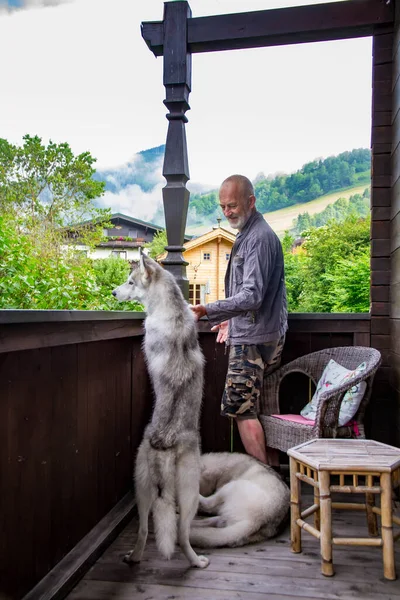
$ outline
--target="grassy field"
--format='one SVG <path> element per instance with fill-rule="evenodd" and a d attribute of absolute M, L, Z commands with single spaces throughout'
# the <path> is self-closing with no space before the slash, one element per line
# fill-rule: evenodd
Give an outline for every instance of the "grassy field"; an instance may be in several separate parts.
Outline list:
<path fill-rule="evenodd" d="M 293 220 L 300 214 L 307 212 L 312 215 L 322 212 L 328 205 L 333 204 L 338 198 L 348 198 L 353 195 L 358 194 L 362 194 L 369 184 L 363 184 L 348 188 L 325 195 L 306 203 L 298 204 L 268 213 L 264 213 L 264 217 L 271 227 L 278 235 L 282 235 L 284 231 L 291 228 L 293 224 Z M 211 224 L 199 225 L 187 228 L 186 233 L 190 235 L 201 235 L 211 229 Z M 221 226 L 235 233 L 229 226 L 227 221 L 223 220 Z"/>

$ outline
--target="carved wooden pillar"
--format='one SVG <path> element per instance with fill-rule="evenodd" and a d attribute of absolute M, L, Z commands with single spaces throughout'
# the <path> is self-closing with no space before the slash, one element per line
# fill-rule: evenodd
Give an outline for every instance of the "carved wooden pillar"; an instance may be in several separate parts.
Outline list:
<path fill-rule="evenodd" d="M 189 199 L 189 192 L 186 188 L 186 184 L 189 179 L 189 174 L 185 125 L 187 121 L 185 113 L 190 107 L 188 103 L 189 94 L 191 90 L 191 55 L 187 50 L 187 18 L 191 17 L 191 9 L 186 1 L 164 3 L 164 36 L 163 43 L 164 71 L 163 82 L 166 89 L 166 98 L 164 103 L 170 112 L 165 116 L 169 120 L 163 169 L 163 174 L 167 181 L 166 185 L 163 189 L 163 198 L 168 245 L 165 249 L 169 252 L 162 263 L 176 278 L 187 300 L 189 296 L 189 283 L 186 276 L 186 267 L 188 263 L 184 260 L 182 254 Z"/>

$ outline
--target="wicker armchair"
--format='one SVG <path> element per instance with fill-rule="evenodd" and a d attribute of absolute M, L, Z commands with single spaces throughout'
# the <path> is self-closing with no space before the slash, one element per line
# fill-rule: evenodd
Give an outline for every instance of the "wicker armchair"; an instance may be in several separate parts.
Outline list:
<path fill-rule="evenodd" d="M 265 432 L 267 446 L 286 452 L 290 448 L 313 438 L 355 437 L 355 430 L 358 437 L 365 438 L 364 423 L 365 409 L 370 398 L 373 379 L 381 361 L 381 353 L 374 348 L 353 346 L 351 347 L 339 347 L 322 350 L 301 357 L 285 365 L 265 378 L 259 417 Z M 279 403 L 279 393 L 280 385 L 284 377 L 290 373 L 297 372 L 303 373 L 309 377 L 316 386 L 330 358 L 348 369 L 354 369 L 362 362 L 366 361 L 366 368 L 361 374 L 345 384 L 336 386 L 321 394 L 321 398 L 317 410 L 315 422 L 310 424 L 303 424 L 271 416 L 280 414 Z M 367 387 L 359 408 L 350 425 L 338 427 L 338 419 L 341 402 L 346 391 L 361 381 L 366 381 Z"/>

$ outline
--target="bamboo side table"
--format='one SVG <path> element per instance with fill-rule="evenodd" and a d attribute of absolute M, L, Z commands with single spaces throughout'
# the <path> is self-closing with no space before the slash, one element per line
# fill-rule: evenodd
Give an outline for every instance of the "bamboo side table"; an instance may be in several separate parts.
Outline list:
<path fill-rule="evenodd" d="M 393 515 L 392 491 L 400 482 L 400 449 L 371 440 L 315 439 L 292 448 L 287 451 L 290 459 L 291 515 L 291 547 L 293 552 L 301 552 L 301 529 L 320 539 L 321 571 L 324 576 L 334 575 L 332 556 L 332 545 L 378 546 L 382 548 L 384 577 L 391 580 L 396 579 L 394 552 L 394 541 L 400 538 L 400 533 L 393 535 L 393 523 L 400 525 L 400 518 Z M 332 508 L 354 510 L 366 510 L 368 533 L 374 537 L 356 538 L 334 537 L 332 531 Z M 365 502 L 331 502 L 331 492 L 360 493 L 365 494 Z M 314 487 L 314 504 L 301 512 L 301 481 Z M 314 525 L 309 524 L 305 520 L 309 515 L 314 515 Z M 381 536 L 378 531 L 377 514 L 381 521 Z M 374 498 L 380 495 L 380 504 L 376 507 Z M 335 476 L 339 483 L 333 486 L 331 476 Z"/>

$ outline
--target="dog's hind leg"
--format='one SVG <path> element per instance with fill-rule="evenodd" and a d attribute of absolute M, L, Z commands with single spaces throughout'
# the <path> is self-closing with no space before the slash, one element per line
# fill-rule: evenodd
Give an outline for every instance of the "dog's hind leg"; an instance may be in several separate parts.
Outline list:
<path fill-rule="evenodd" d="M 123 559 L 127 564 L 140 562 L 142 558 L 148 535 L 148 523 L 150 510 L 155 498 L 150 499 L 147 494 L 143 495 L 138 494 L 137 500 L 139 517 L 139 527 L 137 540 L 134 549 L 126 554 Z"/>
<path fill-rule="evenodd" d="M 226 524 L 226 520 L 219 516 L 214 516 L 212 517 L 205 518 L 199 519 L 194 519 L 191 524 L 192 527 L 224 527 Z"/>
<path fill-rule="evenodd" d="M 180 548 L 190 563 L 192 567 L 204 568 L 209 565 L 209 559 L 204 556 L 196 554 L 191 545 L 189 539 L 191 523 L 196 513 L 198 504 L 199 478 L 199 469 L 197 468 L 197 457 L 193 454 L 181 459 L 177 465 L 177 501 L 179 508 L 179 515 L 178 536 Z"/>
<path fill-rule="evenodd" d="M 146 544 L 148 533 L 148 528 L 149 514 L 156 497 L 156 490 L 150 479 L 146 453 L 147 451 L 146 445 L 142 443 L 138 452 L 135 468 L 136 496 L 139 518 L 139 527 L 137 540 L 134 549 L 127 553 L 124 557 L 124 562 L 128 563 L 133 563 L 140 562 Z"/>
<path fill-rule="evenodd" d="M 217 492 L 210 496 L 206 497 L 199 495 L 199 503 L 198 510 L 206 513 L 217 514 L 219 508 L 223 502 L 223 496 Z"/>

